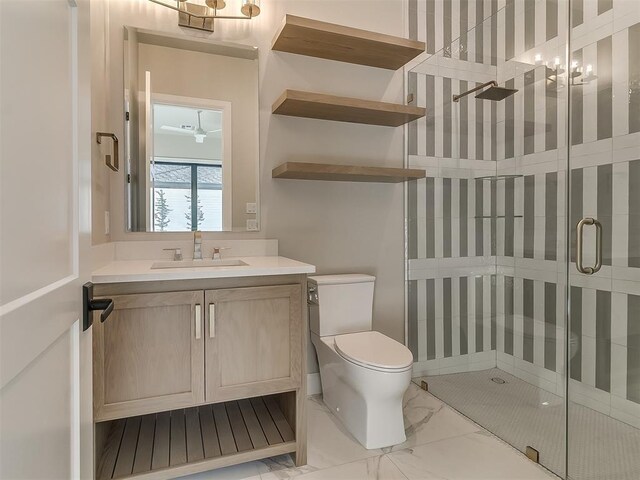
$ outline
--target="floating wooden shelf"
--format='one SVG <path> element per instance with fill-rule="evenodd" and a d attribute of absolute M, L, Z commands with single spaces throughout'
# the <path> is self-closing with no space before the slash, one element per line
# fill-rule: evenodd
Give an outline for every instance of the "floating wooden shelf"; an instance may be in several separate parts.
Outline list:
<path fill-rule="evenodd" d="M 288 179 L 363 182 L 392 183 L 397 183 L 417 179 L 424 178 L 426 174 L 425 170 L 414 169 L 360 166 L 326 164 L 291 162 L 287 162 L 273 169 L 271 178 Z"/>
<path fill-rule="evenodd" d="M 383 102 L 292 90 L 286 90 L 272 106 L 272 113 L 277 114 L 291 116 L 312 118 L 345 122 L 396 127 L 425 116 L 427 110 L 423 108 Z"/>
<path fill-rule="evenodd" d="M 395 70 L 400 68 L 425 50 L 425 43 L 403 38 L 334 24 L 291 15 L 286 15 L 281 26 L 272 43 L 272 49 L 274 50 L 351 63 Z"/>
<path fill-rule="evenodd" d="M 295 452 L 296 444 L 293 431 L 274 397 L 248 399 L 196 407 L 112 421 L 109 426 L 110 430 L 98 464 L 98 479 L 135 478 L 167 479 L 234 464 Z"/>

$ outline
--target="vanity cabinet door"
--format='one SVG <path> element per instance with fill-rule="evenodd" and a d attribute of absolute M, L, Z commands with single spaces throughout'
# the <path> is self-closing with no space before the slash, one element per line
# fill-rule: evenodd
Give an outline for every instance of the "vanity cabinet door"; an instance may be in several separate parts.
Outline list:
<path fill-rule="evenodd" d="M 188 291 L 114 296 L 115 309 L 104 324 L 94 320 L 94 392 L 95 416 L 97 421 L 131 416 L 193 405 L 204 401 L 204 291 Z"/>
<path fill-rule="evenodd" d="M 255 396 L 298 388 L 301 381 L 302 322 L 301 285 L 280 285 L 249 288 L 212 290 L 205 293 L 206 313 L 206 401 L 218 401 Z"/>

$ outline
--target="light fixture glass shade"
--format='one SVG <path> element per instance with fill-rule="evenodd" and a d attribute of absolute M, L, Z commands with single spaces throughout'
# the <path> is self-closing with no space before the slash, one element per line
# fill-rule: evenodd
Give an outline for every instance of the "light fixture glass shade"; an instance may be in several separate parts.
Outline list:
<path fill-rule="evenodd" d="M 213 8 L 211 9 L 221 10 L 225 8 L 226 4 L 224 0 L 206 0 L 205 3 L 208 7 Z"/>
<path fill-rule="evenodd" d="M 241 8 L 242 14 L 250 18 L 258 16 L 260 12 L 259 0 L 243 0 L 243 4 Z"/>

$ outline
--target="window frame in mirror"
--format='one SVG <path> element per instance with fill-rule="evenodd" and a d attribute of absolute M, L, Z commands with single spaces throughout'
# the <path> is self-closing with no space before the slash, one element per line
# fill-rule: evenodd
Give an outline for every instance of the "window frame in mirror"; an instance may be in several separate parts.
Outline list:
<path fill-rule="evenodd" d="M 221 111 L 223 120 L 222 127 L 222 159 L 221 163 L 222 171 L 222 229 L 213 231 L 218 232 L 232 231 L 232 210 L 233 206 L 232 193 L 232 103 L 227 101 L 188 97 L 157 93 L 151 93 L 150 98 L 150 107 L 152 112 L 156 104 Z M 151 165 L 156 161 L 154 136 L 155 124 L 153 118 L 151 122 L 152 127 L 147 129 L 147 145 L 151 145 Z M 146 222 L 153 227 L 148 233 L 165 233 L 156 231 L 152 217 Z M 149 198 L 150 207 L 147 214 L 151 217 L 155 199 Z M 153 184 L 148 190 L 151 197 L 155 195 L 155 188 Z M 189 230 L 170 230 L 170 232 L 180 232 Z M 152 181 L 147 177 L 146 181 Z"/>

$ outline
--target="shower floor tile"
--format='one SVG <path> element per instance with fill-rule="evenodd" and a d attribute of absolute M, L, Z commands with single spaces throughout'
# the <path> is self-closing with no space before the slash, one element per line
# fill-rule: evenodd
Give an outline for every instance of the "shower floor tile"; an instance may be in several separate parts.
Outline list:
<path fill-rule="evenodd" d="M 415 378 L 414 382 L 427 381 L 430 393 L 521 451 L 531 446 L 540 452 L 540 464 L 561 475 L 564 469 L 564 402 L 562 398 L 530 384 L 499 369 Z M 637 480 L 640 476 L 640 430 L 603 414 L 578 404 L 570 403 L 569 419 L 570 448 L 569 457 L 569 477 L 575 480 Z M 504 385 L 491 380 L 496 377 L 506 380 Z"/>

